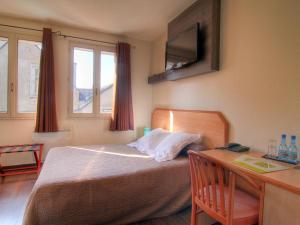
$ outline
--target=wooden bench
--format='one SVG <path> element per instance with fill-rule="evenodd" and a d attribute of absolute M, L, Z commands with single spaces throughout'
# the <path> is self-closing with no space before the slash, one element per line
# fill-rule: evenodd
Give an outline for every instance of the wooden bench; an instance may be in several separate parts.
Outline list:
<path fill-rule="evenodd" d="M 32 152 L 34 156 L 36 165 L 19 165 L 2 167 L 0 163 L 0 177 L 16 175 L 22 174 L 26 174 L 35 173 L 39 174 L 41 167 L 42 160 L 43 144 L 27 144 L 23 145 L 5 146 L 0 146 L 0 156 L 3 154 L 19 153 L 24 152 Z"/>

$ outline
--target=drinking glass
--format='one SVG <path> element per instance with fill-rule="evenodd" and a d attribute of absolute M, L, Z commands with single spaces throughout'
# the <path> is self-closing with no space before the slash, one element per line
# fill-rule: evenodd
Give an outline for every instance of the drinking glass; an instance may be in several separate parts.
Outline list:
<path fill-rule="evenodd" d="M 267 155 L 271 157 L 277 157 L 278 155 L 277 148 L 277 144 L 276 140 L 271 139 L 268 144 L 268 150 Z"/>

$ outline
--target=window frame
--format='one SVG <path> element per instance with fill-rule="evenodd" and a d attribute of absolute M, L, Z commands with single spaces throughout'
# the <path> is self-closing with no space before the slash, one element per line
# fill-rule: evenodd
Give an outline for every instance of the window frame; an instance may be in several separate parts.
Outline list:
<path fill-rule="evenodd" d="M 36 36 L 29 35 L 17 34 L 16 37 L 16 43 L 15 62 L 15 71 L 14 94 L 15 92 L 14 97 L 15 97 L 14 102 L 15 109 L 13 110 L 14 114 L 13 117 L 18 118 L 24 118 L 35 119 L 36 113 L 37 112 L 32 112 L 26 113 L 18 112 L 18 58 L 18 47 L 19 40 L 31 41 L 36 42 L 41 42 L 42 44 L 42 39 Z M 37 97 L 38 99 L 38 94 Z"/>
<path fill-rule="evenodd" d="M 8 65 L 7 72 L 7 112 L 5 113 L 0 113 L 0 118 L 3 119 L 10 118 L 11 114 L 11 92 L 12 94 L 11 87 L 12 80 L 11 77 L 12 68 L 12 64 L 11 57 L 12 59 L 11 53 L 12 49 L 11 49 L 13 44 L 12 41 L 13 41 L 12 39 L 13 35 L 11 33 L 5 32 L 0 31 L 0 36 L 8 39 L 8 59 L 7 57 L 8 62 L 7 67 Z"/>
<path fill-rule="evenodd" d="M 7 102 L 7 113 L 0 113 L 0 119 L 14 120 L 15 119 L 27 119 L 34 120 L 37 112 L 31 113 L 18 113 L 18 56 L 18 41 L 21 40 L 40 42 L 42 43 L 42 36 L 40 35 L 27 34 L 12 32 L 0 31 L 0 36 L 3 37 L 8 38 L 8 88 L 7 95 L 8 93 Z"/>
<path fill-rule="evenodd" d="M 69 101 L 68 108 L 68 116 L 71 118 L 91 118 L 110 119 L 113 113 L 101 113 L 100 108 L 100 98 L 101 92 L 100 94 L 101 80 L 101 52 L 112 52 L 115 56 L 115 63 L 116 61 L 116 48 L 112 46 L 98 45 L 82 42 L 70 41 L 69 46 L 69 56 L 70 62 L 69 60 L 70 65 L 69 66 L 70 70 L 68 79 L 69 83 L 69 95 L 68 93 L 69 98 L 68 103 Z M 94 54 L 93 61 L 93 113 L 73 113 L 73 99 L 74 69 L 73 65 L 74 59 L 74 48 L 92 49 Z"/>

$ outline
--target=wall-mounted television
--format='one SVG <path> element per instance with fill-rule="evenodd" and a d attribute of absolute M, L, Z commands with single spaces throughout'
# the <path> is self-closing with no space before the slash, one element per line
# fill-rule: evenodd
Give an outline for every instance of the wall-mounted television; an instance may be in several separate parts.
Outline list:
<path fill-rule="evenodd" d="M 165 70 L 171 70 L 180 68 L 188 66 L 199 61 L 203 53 L 201 50 L 201 42 L 200 44 L 201 38 L 199 22 L 195 24 L 182 32 L 181 32 L 173 38 L 167 42 L 166 46 L 165 65 Z"/>

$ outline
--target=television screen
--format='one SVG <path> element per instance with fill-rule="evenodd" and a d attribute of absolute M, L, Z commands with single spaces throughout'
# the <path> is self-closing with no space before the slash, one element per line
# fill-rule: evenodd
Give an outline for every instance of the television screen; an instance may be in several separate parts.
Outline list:
<path fill-rule="evenodd" d="M 174 69 L 186 66 L 195 62 L 198 60 L 198 51 L 197 53 L 198 45 L 198 41 L 199 25 L 198 23 L 184 31 L 180 33 L 174 38 L 167 42 L 166 49 L 166 60 L 165 64 L 166 70 Z"/>

